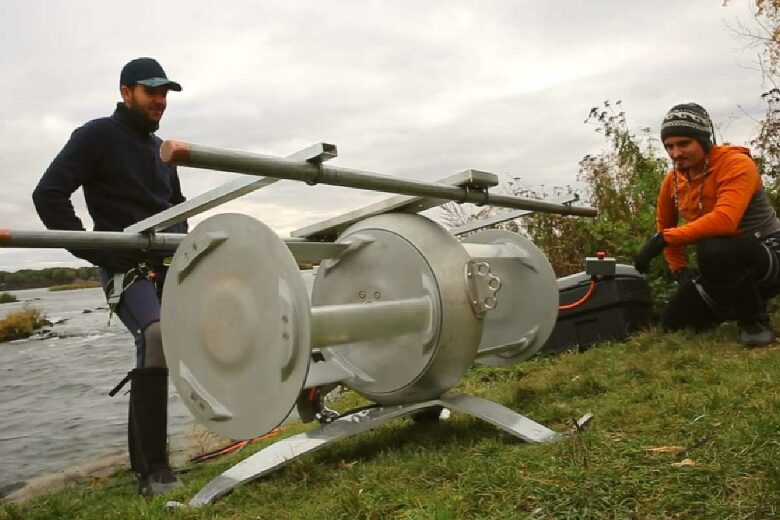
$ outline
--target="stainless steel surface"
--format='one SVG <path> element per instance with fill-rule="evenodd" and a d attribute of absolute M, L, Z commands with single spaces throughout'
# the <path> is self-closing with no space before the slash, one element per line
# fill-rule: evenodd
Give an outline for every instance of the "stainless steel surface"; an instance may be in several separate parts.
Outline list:
<path fill-rule="evenodd" d="M 185 234 L 163 233 L 141 233 L 119 232 L 43 230 L 39 231 L 9 230 L 0 229 L 0 248 L 54 248 L 77 249 L 116 249 L 161 250 L 174 251 L 184 239 Z M 283 239 L 298 263 L 303 265 L 310 264 L 318 264 L 322 259 L 337 257 L 348 245 L 323 242 L 307 242 L 300 239 Z"/>
<path fill-rule="evenodd" d="M 158 213 L 126 228 L 125 232 L 157 232 L 191 217 L 252 192 L 256 191 L 275 182 L 280 179 L 263 177 L 259 179 L 242 177 L 228 182 L 211 190 Z"/>
<path fill-rule="evenodd" d="M 220 205 L 262 188 L 279 180 L 275 178 L 267 178 L 255 179 L 239 178 L 224 184 L 218 187 L 154 215 L 126 228 L 125 232 L 156 232 Z M 318 143 L 288 156 L 289 159 L 318 163 L 323 162 L 337 156 L 336 146 L 324 143 Z"/>
<path fill-rule="evenodd" d="M 318 183 L 377 191 L 489 205 L 554 213 L 567 215 L 596 216 L 596 208 L 576 207 L 505 195 L 491 194 L 484 190 L 476 190 L 466 187 L 457 187 L 396 177 L 357 170 L 323 165 L 315 165 L 305 162 L 246 152 L 222 149 L 195 144 L 172 141 L 165 141 L 161 150 L 163 158 L 173 163 L 186 166 L 302 181 L 312 185 Z"/>
<path fill-rule="evenodd" d="M 438 400 L 443 406 L 452 410 L 468 414 L 488 422 L 502 430 L 528 442 L 539 443 L 549 443 L 559 440 L 560 434 L 500 404 L 478 397 L 465 394 L 457 394 L 453 395 L 445 395 Z"/>
<path fill-rule="evenodd" d="M 312 330 L 311 339 L 313 348 L 323 348 L 365 342 L 378 345 L 377 349 L 389 347 L 381 342 L 386 339 L 412 335 L 420 336 L 433 329 L 434 308 L 433 299 L 426 297 L 387 301 L 376 300 L 369 302 L 312 307 Z"/>
<path fill-rule="evenodd" d="M 349 246 L 345 244 L 339 244 L 328 242 L 300 242 L 289 239 L 282 239 L 292 254 L 299 265 L 304 265 L 309 266 L 319 264 L 323 259 L 330 258 L 336 258 Z"/>
<path fill-rule="evenodd" d="M 466 265 L 464 273 L 468 297 L 475 315 L 481 319 L 490 311 L 494 309 L 498 303 L 497 294 L 501 287 L 502 283 L 500 278 L 491 273 L 490 263 L 483 261 L 479 261 L 469 260 Z"/>
<path fill-rule="evenodd" d="M 161 319 L 164 349 L 172 380 L 183 401 L 194 417 L 213 431 L 232 439 L 251 438 L 266 432 L 281 423 L 291 410 L 307 376 L 311 348 L 310 337 L 311 323 L 308 298 L 304 282 L 293 257 L 284 243 L 264 224 L 246 215 L 226 214 L 212 217 L 199 224 L 184 240 L 174 256 L 164 288 Z M 192 259 L 193 245 L 202 244 L 203 239 L 223 234 L 229 237 Z"/>
<path fill-rule="evenodd" d="M 441 398 L 418 403 L 372 408 L 344 416 L 335 421 L 316 430 L 280 440 L 235 465 L 211 481 L 190 500 L 188 506 L 197 507 L 208 505 L 238 486 L 268 474 L 297 458 L 333 443 L 381 426 L 390 421 L 435 406 L 441 406 L 477 417 L 513 435 L 530 442 L 543 443 L 552 442 L 560 438 L 557 433 L 499 404 L 476 397 L 465 395 L 446 395 Z"/>
<path fill-rule="evenodd" d="M 312 239 L 333 239 L 351 225 L 363 219 L 381 214 L 393 212 L 418 213 L 425 210 L 448 202 L 448 200 L 405 195 L 397 195 L 332 218 L 291 232 L 291 236 Z M 490 187 L 498 185 L 498 177 L 493 174 L 476 170 L 467 170 L 435 182 L 455 186 L 474 186 L 478 185 Z"/>
<path fill-rule="evenodd" d="M 502 230 L 486 230 L 475 233 L 463 240 L 463 246 L 472 258 L 489 262 L 491 272 L 500 278 L 502 282 L 495 309 L 487 313 L 476 361 L 491 366 L 503 366 L 520 362 L 529 358 L 539 351 L 551 333 L 556 321 L 559 298 L 555 275 L 544 253 L 529 240 L 519 234 Z"/>
<path fill-rule="evenodd" d="M 451 233 L 457 236 L 463 235 L 471 232 L 490 227 L 534 213 L 532 210 L 514 210 L 496 215 L 486 218 L 472 221 L 458 227 L 450 229 Z M 579 200 L 578 194 L 570 194 L 565 196 L 542 200 L 554 203 L 567 205 Z"/>
<path fill-rule="evenodd" d="M 175 250 L 184 238 L 184 234 L 163 233 L 152 235 L 137 233 L 94 231 L 73 231 L 51 230 L 33 231 L 0 229 L 0 247 L 7 248 L 55 248 L 78 249 L 98 249 L 102 248 L 121 249 Z"/>
<path fill-rule="evenodd" d="M 475 357 L 483 323 L 473 313 L 466 289 L 464 270 L 469 258 L 461 244 L 441 226 L 420 215 L 395 213 L 375 216 L 357 223 L 344 232 L 339 242 L 358 241 L 365 245 L 341 256 L 337 262 L 325 260 L 320 267 L 312 289 L 313 306 L 352 304 L 375 301 L 393 301 L 414 298 L 430 298 L 433 316 L 430 329 L 420 333 L 352 343 L 322 350 L 326 360 L 334 357 L 349 370 L 357 374 L 368 374 L 370 381 L 358 377 L 348 385 L 367 398 L 383 404 L 393 404 L 418 401 L 438 397 L 457 383 Z"/>

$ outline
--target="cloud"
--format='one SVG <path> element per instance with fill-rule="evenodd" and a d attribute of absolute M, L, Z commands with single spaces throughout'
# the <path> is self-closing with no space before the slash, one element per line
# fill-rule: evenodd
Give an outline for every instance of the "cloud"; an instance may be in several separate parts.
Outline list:
<path fill-rule="evenodd" d="M 580 157 L 605 147 L 601 137 L 582 121 L 592 107 L 607 99 L 622 99 L 632 128 L 655 128 L 670 105 L 694 99 L 708 108 L 726 139 L 742 145 L 755 129 L 743 112 L 760 115 L 760 75 L 752 66 L 755 54 L 728 27 L 737 17 L 750 21 L 749 1 L 724 8 L 710 0 L 647 3 L 496 0 L 437 2 L 359 0 L 275 2 L 138 1 L 130 4 L 81 0 L 38 2 L 5 0 L 0 28 L 5 36 L 0 55 L 5 80 L 0 84 L 0 169 L 3 175 L 0 227 L 41 229 L 29 197 L 39 177 L 75 128 L 87 120 L 109 114 L 118 98 L 118 74 L 123 63 L 137 56 L 154 55 L 185 91 L 169 95 L 169 106 L 159 136 L 283 157 L 320 140 L 338 144 L 340 156 L 331 164 L 430 181 L 471 167 L 522 179 L 530 185 L 574 184 Z M 262 219 L 282 234 L 382 198 L 374 193 L 280 182 L 216 211 L 242 211 Z M 192 196 L 235 178 L 235 174 L 183 168 L 181 174 L 185 194 Z M 23 258 L 18 251 L 0 251 L 0 263 L 9 268 L 63 261 L 68 255 L 44 250 Z M 75 206 L 89 225 L 82 199 L 77 194 Z"/>

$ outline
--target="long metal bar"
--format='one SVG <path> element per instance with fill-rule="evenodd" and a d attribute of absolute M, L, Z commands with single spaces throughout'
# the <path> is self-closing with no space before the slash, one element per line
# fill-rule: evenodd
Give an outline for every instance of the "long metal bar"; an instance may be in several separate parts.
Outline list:
<path fill-rule="evenodd" d="M 534 213 L 532 210 L 514 210 L 483 219 L 470 222 L 449 230 L 453 235 L 458 236 L 489 227 L 511 220 L 516 219 Z M 571 194 L 566 196 L 549 199 L 549 202 L 564 204 L 570 204 L 579 200 L 578 194 Z"/>
<path fill-rule="evenodd" d="M 255 179 L 239 178 L 224 184 L 136 223 L 126 228 L 126 232 L 157 232 L 193 216 L 257 190 L 280 180 L 276 178 L 265 178 Z M 322 162 L 337 156 L 336 146 L 325 143 L 318 143 L 290 155 L 287 159 L 312 162 Z"/>
<path fill-rule="evenodd" d="M 153 235 L 137 233 L 98 231 L 72 231 L 56 230 L 34 231 L 0 229 L 0 248 L 55 248 L 78 249 L 99 249 L 103 248 L 120 249 L 175 250 L 184 238 L 186 234 L 162 233 Z"/>
<path fill-rule="evenodd" d="M 252 192 L 258 190 L 279 180 L 273 178 L 264 177 L 257 179 L 238 178 L 186 201 L 171 207 L 126 228 L 125 232 L 156 232 L 220 205 Z"/>
<path fill-rule="evenodd" d="M 0 248 L 111 249 L 134 249 L 175 251 L 186 235 L 170 233 L 158 233 L 154 234 L 121 232 L 48 230 L 32 231 L 0 229 Z M 350 244 L 304 241 L 300 239 L 282 239 L 299 264 L 318 264 L 322 259 L 338 257 Z"/>
<path fill-rule="evenodd" d="M 311 184 L 319 183 L 367 190 L 445 199 L 463 203 L 468 202 L 472 203 L 568 215 L 596 216 L 596 208 L 571 206 L 511 196 L 490 193 L 486 190 L 478 190 L 467 186 L 459 187 L 407 179 L 357 170 L 310 163 L 265 155 L 210 147 L 177 141 L 165 141 L 161 148 L 161 156 L 164 161 L 179 165 L 301 181 Z"/>
<path fill-rule="evenodd" d="M 388 198 L 308 226 L 292 231 L 290 236 L 311 239 L 333 239 L 355 222 L 377 215 L 392 212 L 418 213 L 433 207 L 439 206 L 450 201 L 434 198 L 403 195 L 395 195 Z M 499 181 L 496 175 L 486 172 L 471 169 L 440 179 L 434 182 L 451 186 L 463 186 L 491 188 L 498 185 Z"/>
<path fill-rule="evenodd" d="M 403 417 L 433 406 L 441 406 L 477 417 L 515 436 L 532 443 L 550 443 L 561 439 L 560 434 L 499 404 L 478 397 L 462 395 L 445 395 L 438 399 L 418 403 L 372 408 L 346 415 L 329 424 L 315 430 L 299 434 L 276 442 L 238 463 L 216 477 L 197 493 L 187 504 L 191 507 L 200 507 L 213 502 L 234 488 L 270 473 L 297 458 L 333 443 L 379 427 L 393 419 Z"/>

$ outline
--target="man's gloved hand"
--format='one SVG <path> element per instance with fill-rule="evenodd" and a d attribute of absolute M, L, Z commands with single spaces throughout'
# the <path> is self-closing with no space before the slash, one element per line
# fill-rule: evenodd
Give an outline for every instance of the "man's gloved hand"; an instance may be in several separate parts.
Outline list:
<path fill-rule="evenodd" d="M 679 286 L 683 286 L 687 284 L 692 284 L 699 275 L 698 271 L 689 267 L 682 267 L 673 273 Z"/>
<path fill-rule="evenodd" d="M 667 244 L 663 236 L 663 233 L 659 232 L 646 242 L 639 252 L 634 258 L 634 265 L 637 271 L 641 273 L 646 274 L 649 270 L 650 261 L 661 253 Z"/>

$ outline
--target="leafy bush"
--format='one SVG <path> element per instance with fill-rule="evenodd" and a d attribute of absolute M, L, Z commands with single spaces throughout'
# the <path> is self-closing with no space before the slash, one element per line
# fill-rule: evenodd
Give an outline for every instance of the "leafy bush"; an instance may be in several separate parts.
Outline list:
<path fill-rule="evenodd" d="M 583 203 L 598 208 L 599 216 L 592 218 L 536 213 L 499 225 L 504 228 L 524 233 L 545 252 L 558 277 L 582 271 L 585 257 L 592 256 L 602 250 L 622 263 L 633 264 L 633 256 L 655 232 L 655 208 L 659 189 L 667 168 L 667 162 L 660 154 L 648 128 L 637 137 L 629 131 L 624 111 L 615 111 L 622 103 L 605 101 L 602 106 L 593 108 L 584 122 L 597 125 L 596 131 L 603 134 L 608 144 L 608 149 L 595 155 L 586 155 L 580 162 L 578 180 L 584 184 Z M 659 259 L 652 263 L 651 270 L 647 277 L 655 299 L 657 309 L 667 300 L 674 288 L 674 283 L 665 262 Z M 516 181 L 509 183 L 512 194 L 530 198 L 544 198 L 572 193 L 573 187 L 556 187 L 553 193 L 541 193 Z M 457 206 L 449 205 L 444 210 L 443 220 L 452 226 L 466 220 L 484 218 L 494 212 L 487 207 L 471 217 Z"/>
<path fill-rule="evenodd" d="M 9 313 L 4 319 L 0 320 L 0 342 L 2 342 L 29 337 L 36 330 L 43 325 L 44 317 L 42 311 L 38 308 L 26 306 L 20 310 Z"/>
<path fill-rule="evenodd" d="M 17 302 L 18 300 L 14 295 L 9 293 L 3 292 L 4 293 L 0 293 L 0 304 Z"/>

